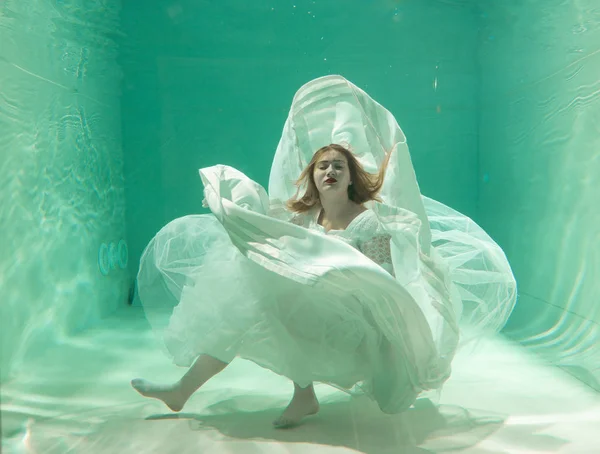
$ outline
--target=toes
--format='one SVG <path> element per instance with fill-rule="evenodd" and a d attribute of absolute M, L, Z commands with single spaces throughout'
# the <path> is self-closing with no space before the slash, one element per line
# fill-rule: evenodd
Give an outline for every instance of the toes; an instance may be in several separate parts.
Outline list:
<path fill-rule="evenodd" d="M 275 421 L 274 420 L 273 425 L 277 428 L 287 428 L 292 426 L 293 425 L 293 421 L 286 419 L 280 419 Z"/>
<path fill-rule="evenodd" d="M 147 392 L 149 387 L 146 381 L 142 379 L 135 379 L 131 381 L 131 383 L 132 387 L 138 391 L 144 393 L 142 392 Z"/>
<path fill-rule="evenodd" d="M 277 428 L 283 429 L 290 428 L 297 426 L 299 423 L 299 421 L 291 418 L 289 418 L 282 417 L 272 423 Z"/>

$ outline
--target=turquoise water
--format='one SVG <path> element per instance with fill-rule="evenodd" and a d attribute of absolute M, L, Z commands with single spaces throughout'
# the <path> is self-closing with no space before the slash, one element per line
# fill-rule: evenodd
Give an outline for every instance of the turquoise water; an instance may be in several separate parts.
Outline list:
<path fill-rule="evenodd" d="M 156 0 L 135 3 L 116 0 L 6 0 L 0 4 L 0 242 L 0 315 L 3 445 L 18 452 L 69 452 L 74 439 L 98 432 L 95 421 L 110 421 L 122 410 L 133 422 L 147 417 L 138 399 L 123 388 L 138 371 L 157 374 L 170 363 L 161 363 L 133 296 L 136 267 L 144 247 L 161 226 L 178 216 L 204 212 L 198 168 L 219 163 L 233 165 L 264 186 L 294 91 L 307 81 L 326 74 L 342 74 L 392 111 L 407 136 L 422 193 L 467 214 L 483 226 L 507 253 L 519 285 L 519 302 L 503 334 L 534 355 L 522 363 L 508 360 L 504 377 L 516 377 L 529 363 L 541 359 L 551 375 L 566 370 L 576 381 L 600 391 L 599 321 L 600 225 L 600 8 L 596 1 L 504 0 L 256 1 Z M 366 442 L 348 447 L 363 452 L 386 452 Z M 368 435 L 354 427 L 343 439 Z M 240 397 L 236 408 L 248 411 L 253 407 Z M 88 445 L 82 452 L 111 452 Z M 479 408 L 457 397 L 454 404 Z M 505 407 L 500 413 L 526 415 Z M 558 412 L 541 406 L 538 414 Z M 230 386 L 240 381 L 232 371 Z M 384 440 L 392 448 L 398 437 Z"/>

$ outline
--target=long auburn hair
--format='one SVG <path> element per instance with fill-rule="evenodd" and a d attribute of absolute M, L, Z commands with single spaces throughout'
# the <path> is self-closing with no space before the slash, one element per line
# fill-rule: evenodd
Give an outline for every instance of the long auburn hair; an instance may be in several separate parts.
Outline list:
<path fill-rule="evenodd" d="M 338 144 L 331 144 L 323 147 L 316 151 L 307 167 L 302 172 L 296 183 L 298 190 L 295 196 L 287 201 L 287 206 L 292 212 L 303 213 L 308 211 L 320 202 L 319 194 L 314 179 L 314 170 L 317 163 L 323 154 L 329 151 L 337 151 L 343 154 L 347 159 L 351 180 L 353 184 L 348 187 L 348 195 L 349 199 L 358 204 L 373 200 L 381 202 L 378 194 L 383 185 L 386 170 L 388 166 L 391 153 L 387 154 L 377 174 L 372 174 L 364 170 L 361 164 L 351 152 L 346 148 Z M 300 190 L 306 184 L 306 191 L 302 197 L 298 198 Z"/>

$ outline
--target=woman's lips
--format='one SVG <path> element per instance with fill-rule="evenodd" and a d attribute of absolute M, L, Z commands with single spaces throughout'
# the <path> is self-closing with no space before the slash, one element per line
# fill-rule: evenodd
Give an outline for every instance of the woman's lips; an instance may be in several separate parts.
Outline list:
<path fill-rule="evenodd" d="M 330 184 L 337 182 L 337 180 L 332 178 L 328 179 L 324 182 Z"/>

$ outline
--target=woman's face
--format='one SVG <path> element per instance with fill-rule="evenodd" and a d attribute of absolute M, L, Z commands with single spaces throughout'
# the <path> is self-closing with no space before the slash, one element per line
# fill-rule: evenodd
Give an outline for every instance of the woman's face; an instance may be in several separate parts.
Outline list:
<path fill-rule="evenodd" d="M 315 165 L 313 176 L 318 191 L 320 195 L 332 194 L 347 194 L 348 187 L 351 183 L 350 173 L 348 163 L 344 154 L 335 150 L 329 150 L 322 154 Z"/>

